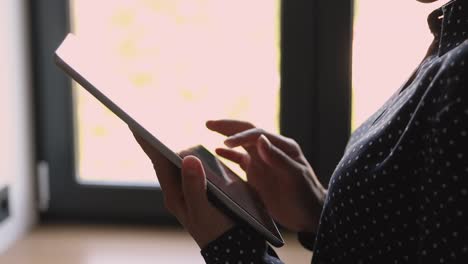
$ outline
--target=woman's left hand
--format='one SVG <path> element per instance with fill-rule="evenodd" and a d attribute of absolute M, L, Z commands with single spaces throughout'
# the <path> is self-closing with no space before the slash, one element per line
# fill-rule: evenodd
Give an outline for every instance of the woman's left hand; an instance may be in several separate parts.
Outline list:
<path fill-rule="evenodd" d="M 188 231 L 201 249 L 234 226 L 233 221 L 223 214 L 208 201 L 207 194 L 207 189 L 206 176 L 200 160 L 193 156 L 187 156 L 183 157 L 182 174 L 177 167 L 146 141 L 134 132 L 134 136 L 139 144 L 151 160 L 163 192 L 165 206 L 169 212 L 175 216 L 178 220 Z"/>

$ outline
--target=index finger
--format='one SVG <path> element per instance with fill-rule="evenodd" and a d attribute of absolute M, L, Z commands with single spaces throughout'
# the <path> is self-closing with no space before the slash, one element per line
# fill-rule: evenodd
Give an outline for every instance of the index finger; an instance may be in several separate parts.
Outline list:
<path fill-rule="evenodd" d="M 207 128 L 213 131 L 217 132 L 226 136 L 230 136 L 246 130 L 251 129 L 255 127 L 254 125 L 248 122 L 244 121 L 226 119 L 223 119 L 219 120 L 211 120 L 206 122 L 206 124 Z"/>
<path fill-rule="evenodd" d="M 257 144 L 257 142 L 260 136 L 263 135 L 274 145 L 290 156 L 294 158 L 298 157 L 301 153 L 300 149 L 295 141 L 289 138 L 276 134 L 268 132 L 258 128 L 254 128 L 236 134 L 226 139 L 225 142 L 226 145 L 231 148 L 241 146 L 245 147 L 249 147 Z"/>

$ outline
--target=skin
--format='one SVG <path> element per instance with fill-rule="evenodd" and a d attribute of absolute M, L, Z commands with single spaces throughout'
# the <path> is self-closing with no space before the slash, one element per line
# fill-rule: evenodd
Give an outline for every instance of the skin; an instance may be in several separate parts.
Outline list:
<path fill-rule="evenodd" d="M 230 120 L 207 121 L 207 127 L 212 130 L 228 137 L 224 143 L 229 148 L 220 148 L 216 149 L 217 154 L 238 164 L 247 174 L 248 182 L 259 194 L 273 218 L 282 225 L 293 231 L 315 231 L 326 192 L 318 180 L 312 168 L 305 158 L 299 146 L 294 140 L 259 129 L 247 122 Z M 236 147 L 243 147 L 247 153 L 242 153 L 232 149 Z"/>
<path fill-rule="evenodd" d="M 262 130 L 247 122 L 232 120 L 219 120 L 206 122 L 208 129 L 226 135 L 225 147 L 216 149 L 217 154 L 238 164 L 247 174 L 248 182 L 257 192 L 274 219 L 284 227 L 297 232 L 313 232 L 317 228 L 322 207 L 327 191 L 320 183 L 312 168 L 305 158 L 299 145 L 291 139 Z M 133 132 L 136 139 L 152 162 L 163 192 L 165 204 L 168 211 L 174 215 L 187 230 L 202 249 L 209 243 L 234 226 L 234 222 L 223 214 L 208 201 L 207 194 L 206 176 L 200 160 L 183 152 L 179 154 L 183 157 L 182 171 L 178 170 L 175 166 L 135 132 Z M 234 147 L 243 147 L 247 153 L 237 152 Z M 423 3 L 432 3 L 438 0 L 416 0 Z"/>
<path fill-rule="evenodd" d="M 163 192 L 164 204 L 167 210 L 174 215 L 190 234 L 201 248 L 203 247 L 229 229 L 234 226 L 233 222 L 209 203 L 206 192 L 207 188 L 205 172 L 199 159 L 193 156 L 186 156 L 184 152 L 179 154 L 184 157 L 181 171 L 135 132 L 132 130 L 136 140 L 150 159 L 154 168 Z"/>
<path fill-rule="evenodd" d="M 318 180 L 312 168 L 305 158 L 298 144 L 291 139 L 262 130 L 247 122 L 232 120 L 207 121 L 207 128 L 227 136 L 225 147 L 216 149 L 217 154 L 238 164 L 247 174 L 248 182 L 257 192 L 273 218 L 283 226 L 296 232 L 315 231 L 317 226 L 326 191 Z M 232 227 L 234 223 L 209 203 L 206 193 L 206 177 L 200 160 L 183 152 L 179 154 L 184 158 L 181 172 L 168 160 L 143 139 L 134 132 L 135 138 L 152 162 L 163 191 L 165 206 L 189 232 L 200 247 L 202 248 Z M 243 147 L 247 153 L 242 153 L 231 149 L 235 147 Z"/>

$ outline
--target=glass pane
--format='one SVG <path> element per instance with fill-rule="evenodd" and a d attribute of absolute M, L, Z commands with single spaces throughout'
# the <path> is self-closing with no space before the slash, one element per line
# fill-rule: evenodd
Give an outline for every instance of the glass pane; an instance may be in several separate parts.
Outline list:
<path fill-rule="evenodd" d="M 413 0 L 393 0 L 389 1 L 379 0 L 355 0 L 355 11 L 353 53 L 353 106 L 352 125 L 353 131 L 384 103 L 410 76 L 424 56 L 433 38 L 427 23 L 427 17 L 431 11 L 439 7 L 446 0 L 430 4 L 423 4 Z"/>
<path fill-rule="evenodd" d="M 252 1 L 247 0 L 229 1 L 207 0 L 133 0 L 105 1 L 80 0 L 71 2 L 73 33 L 83 38 L 94 40 L 97 45 L 108 47 L 123 62 L 120 66 L 133 83 L 136 90 L 128 92 L 143 94 L 147 103 L 141 102 L 141 107 L 148 110 L 147 118 L 162 126 L 161 132 L 157 137 L 166 140 L 167 145 L 178 151 L 201 143 L 211 150 L 222 145 L 223 137 L 208 131 L 204 126 L 206 119 L 229 118 L 248 120 L 271 131 L 278 132 L 279 100 L 279 40 L 278 33 L 279 5 L 278 0 Z M 78 179 L 82 181 L 123 182 L 135 184 L 156 182 L 151 164 L 137 145 L 126 125 L 105 108 L 82 88 L 74 87 L 76 112 Z M 183 138 L 180 131 L 191 135 Z"/>

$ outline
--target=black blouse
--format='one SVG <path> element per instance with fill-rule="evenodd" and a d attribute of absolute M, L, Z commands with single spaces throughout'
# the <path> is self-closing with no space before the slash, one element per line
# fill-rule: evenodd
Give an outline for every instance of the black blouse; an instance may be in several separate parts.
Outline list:
<path fill-rule="evenodd" d="M 468 263 L 468 67 L 468 0 L 454 0 L 431 13 L 428 18 L 430 28 L 435 37 L 426 57 L 408 81 L 373 115 L 352 134 L 345 151 L 331 178 L 316 237 L 301 236 L 301 241 L 305 247 L 313 249 L 313 263 Z M 207 263 L 282 263 L 262 239 L 238 225 L 204 248 L 201 252 Z"/>

